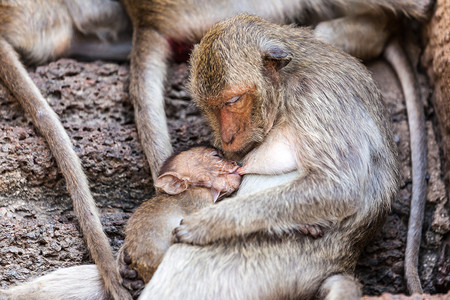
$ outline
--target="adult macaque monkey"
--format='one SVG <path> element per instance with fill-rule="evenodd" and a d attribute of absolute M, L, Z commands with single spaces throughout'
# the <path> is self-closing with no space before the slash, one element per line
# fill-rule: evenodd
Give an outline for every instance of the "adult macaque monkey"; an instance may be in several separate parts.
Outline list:
<path fill-rule="evenodd" d="M 191 0 L 174 1 L 166 0 L 123 0 L 133 24 L 133 50 L 131 58 L 131 71 L 130 94 L 134 102 L 137 125 L 142 144 L 151 168 L 153 179 L 156 179 L 160 165 L 172 152 L 163 109 L 163 84 L 166 72 L 166 62 L 171 53 L 170 45 L 174 43 L 195 43 L 216 22 L 241 12 L 246 12 L 262 16 L 276 23 L 297 22 L 304 24 L 315 24 L 321 21 L 343 17 L 340 26 L 357 22 L 358 26 L 342 26 L 339 42 L 345 40 L 345 49 L 356 55 L 363 52 L 365 58 L 376 56 L 382 51 L 391 31 L 383 22 L 398 13 L 417 18 L 423 18 L 432 1 L 398 0 L 300 0 L 270 1 L 244 0 L 221 1 Z M 104 54 L 104 58 L 124 58 L 127 53 L 127 44 L 92 52 L 89 44 L 80 45 L 79 36 L 97 36 L 104 40 L 114 36 L 126 27 L 127 20 L 118 2 L 110 0 L 34 0 L 0 0 L 0 79 L 22 105 L 46 140 L 66 180 L 68 189 L 74 203 L 74 208 L 93 259 L 99 266 L 109 292 L 116 299 L 125 299 L 124 291 L 118 285 L 118 277 L 111 252 L 101 226 L 89 188 L 78 159 L 74 153 L 72 144 L 56 116 L 31 80 L 19 59 L 31 63 L 40 63 L 63 55 L 99 53 Z M 424 183 L 422 173 L 417 179 L 413 173 L 416 195 L 424 195 L 423 185 L 416 185 L 417 181 Z M 415 252 L 417 259 L 420 226 L 411 231 L 416 235 Z M 336 32 L 324 30 L 318 37 L 327 40 Z M 422 151 L 413 151 L 419 153 L 413 162 L 423 163 Z M 365 33 L 361 35 L 353 33 L 361 24 Z M 420 150 L 421 138 L 411 145 Z M 421 207 L 412 203 L 412 209 L 420 213 Z M 410 124 L 418 124 L 420 130 L 421 123 L 410 117 Z M 409 264 L 407 259 L 406 267 L 415 268 L 414 263 Z M 412 218 L 413 222 L 420 223 L 420 217 Z M 369 42 L 361 42 L 361 37 L 368 38 Z M 411 136 L 417 131 L 411 129 Z M 385 31 L 379 31 L 380 25 Z"/>
<path fill-rule="evenodd" d="M 238 0 L 226 1 L 192 0 L 171 1 L 165 0 L 123 0 L 133 23 L 133 45 L 131 59 L 130 95 L 134 102 L 136 120 L 140 138 L 154 178 L 161 163 L 171 152 L 171 147 L 163 107 L 163 85 L 167 68 L 166 64 L 171 52 L 171 44 L 196 43 L 212 25 L 219 21 L 243 12 L 254 14 L 276 23 L 319 24 L 315 33 L 316 37 L 343 49 L 349 53 L 363 59 L 372 59 L 382 54 L 395 29 L 393 25 L 400 14 L 423 20 L 432 5 L 433 0 L 401 0 L 397 1 L 385 0 L 286 0 L 282 1 L 272 0 L 262 2 L 257 0 Z M 412 69 L 403 52 L 396 42 L 391 42 L 384 53 L 386 58 L 393 66 L 399 76 L 403 89 L 407 106 L 411 138 L 411 148 L 413 167 L 413 188 L 407 247 L 405 261 L 405 275 L 410 293 L 421 293 L 422 291 L 417 271 L 418 258 L 426 190 L 426 147 L 424 115 L 419 93 Z"/>
<path fill-rule="evenodd" d="M 295 158 L 297 175 L 293 180 L 269 189 L 232 197 L 190 215 L 174 231 L 174 239 L 179 242 L 168 249 L 160 265 L 139 299 L 311 299 L 317 296 L 327 299 L 360 299 L 360 287 L 351 276 L 362 248 L 381 224 L 397 188 L 399 176 L 395 145 L 381 94 L 365 67 L 349 55 L 314 39 L 310 30 L 286 26 L 275 25 L 257 17 L 241 15 L 214 25 L 194 50 L 191 57 L 191 90 L 196 101 L 207 115 L 213 130 L 216 142 L 228 156 L 239 158 L 257 151 L 269 161 L 273 155 L 266 143 L 277 136 L 284 136 Z M 320 225 L 324 234 L 319 240 L 295 234 L 297 225 Z"/>

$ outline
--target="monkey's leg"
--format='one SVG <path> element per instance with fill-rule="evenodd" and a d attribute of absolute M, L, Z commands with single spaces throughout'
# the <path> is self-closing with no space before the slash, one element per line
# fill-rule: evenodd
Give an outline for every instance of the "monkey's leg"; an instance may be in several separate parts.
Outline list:
<path fill-rule="evenodd" d="M 74 300 L 106 300 L 110 298 L 106 292 L 103 282 L 96 265 L 80 265 L 57 270 L 40 277 L 36 278 L 31 281 L 12 287 L 7 290 L 0 290 L 0 299 L 25 300 L 33 299 L 34 300 L 65 300 L 69 299 Z"/>
<path fill-rule="evenodd" d="M 71 142 L 57 116 L 40 93 L 18 58 L 17 54 L 9 43 L 0 37 L 0 78 L 26 111 L 32 118 L 33 122 L 47 141 L 49 146 L 66 181 L 67 187 L 73 201 L 73 206 L 91 254 L 98 267 L 108 292 L 116 299 L 131 299 L 129 294 L 121 285 L 121 279 L 107 238 L 103 231 L 98 212 L 90 192 L 87 179 L 82 169 L 81 164 L 74 150 Z"/>
<path fill-rule="evenodd" d="M 346 300 L 360 299 L 362 295 L 361 290 L 360 284 L 352 276 L 339 274 L 338 275 L 334 275 L 326 279 L 322 284 L 319 290 L 319 294 L 320 298 L 327 300 L 335 300 L 348 299 Z"/>
<path fill-rule="evenodd" d="M 120 32 L 130 28 L 130 21 L 123 6 L 119 1 L 111 0 L 65 0 L 65 4 L 68 8 L 71 16 L 76 28 L 85 35 L 91 34 L 96 36 L 105 41 L 115 40 Z"/>
<path fill-rule="evenodd" d="M 91 60 L 99 59 L 114 60 L 128 60 L 131 49 L 131 23 L 121 3 L 117 1 L 107 0 L 71 0 L 65 2 L 77 30 L 65 55 L 70 56 L 79 57 Z"/>
<path fill-rule="evenodd" d="M 345 15 L 352 15 L 368 13 L 376 13 L 377 15 L 382 11 L 378 8 L 381 8 L 387 11 L 399 13 L 398 12 L 405 14 L 407 16 L 419 19 L 424 19 L 431 10 L 433 6 L 434 2 L 433 0 L 398 0 L 394 1 L 390 0 L 367 0 L 357 1 L 352 0 L 348 1 L 332 1 L 332 3 L 337 2 L 338 7 L 343 8 Z M 328 1 L 323 5 L 329 5 Z"/>
<path fill-rule="evenodd" d="M 166 61 L 170 53 L 169 45 L 165 37 L 151 28 L 134 27 L 133 36 L 133 44 L 131 58 L 131 75 L 129 92 L 134 105 L 136 124 L 142 145 L 151 169 L 153 180 L 155 181 L 158 175 L 159 169 L 164 160 L 169 157 L 172 152 L 172 148 L 168 131 L 164 109 L 163 86 L 167 68 Z"/>
<path fill-rule="evenodd" d="M 127 254 L 124 245 L 119 250 L 117 257 L 117 263 L 119 267 L 120 273 L 123 279 L 123 285 L 127 288 L 134 298 L 138 297 L 145 286 L 144 280 L 139 279 L 136 270 L 132 269 L 130 265 L 131 265 L 132 261 L 131 257 Z"/>

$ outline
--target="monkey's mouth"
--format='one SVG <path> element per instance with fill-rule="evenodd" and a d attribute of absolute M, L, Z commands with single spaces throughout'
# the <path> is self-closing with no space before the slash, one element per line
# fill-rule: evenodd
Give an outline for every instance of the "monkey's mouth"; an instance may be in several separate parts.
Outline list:
<path fill-rule="evenodd" d="M 230 174 L 238 174 L 238 175 L 240 174 L 236 171 L 241 167 L 238 165 L 236 165 L 230 172 Z"/>

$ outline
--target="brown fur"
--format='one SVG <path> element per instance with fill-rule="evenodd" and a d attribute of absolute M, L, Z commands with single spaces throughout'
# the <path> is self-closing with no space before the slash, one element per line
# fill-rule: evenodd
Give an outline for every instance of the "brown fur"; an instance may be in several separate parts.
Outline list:
<path fill-rule="evenodd" d="M 148 201 L 144 202 L 132 216 L 127 224 L 126 237 L 124 244 L 119 255 L 129 255 L 131 259 L 130 268 L 136 270 L 138 275 L 146 284 L 149 281 L 159 264 L 165 251 L 169 248 L 171 240 L 171 232 L 179 223 L 182 218 L 202 208 L 213 204 L 211 192 L 206 188 L 191 188 L 180 194 L 171 196 L 166 194 L 156 196 Z M 124 259 L 119 257 L 119 262 Z"/>
<path fill-rule="evenodd" d="M 369 59 L 382 54 L 394 69 L 398 77 L 402 87 L 408 114 L 408 121 L 410 129 L 411 151 L 413 186 L 410 214 L 408 228 L 407 245 L 405 253 L 405 273 L 408 289 L 411 294 L 423 292 L 418 273 L 418 260 L 423 220 L 426 198 L 426 173 L 427 165 L 426 154 L 427 148 L 426 139 L 425 116 L 417 81 L 415 77 L 415 72 L 397 39 L 391 35 L 394 27 L 392 15 L 382 14 L 377 16 L 367 16 L 345 17 L 321 23 L 316 27 L 314 35 L 321 40 L 337 46 L 347 52 L 364 59 Z M 359 46 L 360 44 L 371 45 L 364 50 Z M 353 36 L 353 40 L 346 39 L 347 36 Z"/>
<path fill-rule="evenodd" d="M 233 197 L 188 216 L 173 233 L 179 243 L 169 248 L 160 265 L 141 297 L 145 299 L 299 299 L 312 299 L 321 287 L 326 299 L 338 299 L 339 289 L 331 288 L 337 284 L 322 285 L 323 281 L 344 283 L 353 271 L 362 248 L 381 224 L 397 188 L 399 174 L 395 146 L 386 116 L 382 96 L 365 67 L 348 55 L 313 39 L 310 31 L 290 26 L 277 26 L 256 17 L 242 15 L 214 25 L 191 56 L 191 90 L 210 121 L 217 138 L 217 146 L 223 145 L 220 135 L 222 123 L 215 112 L 217 102 L 210 102 L 211 96 L 226 93 L 213 84 L 225 80 L 225 86 L 241 90 L 245 87 L 252 91 L 254 114 L 250 126 L 245 129 L 251 132 L 264 132 L 262 144 L 280 126 L 288 126 L 297 142 L 293 145 L 299 169 L 305 170 L 293 180 L 273 188 Z M 318 240 L 296 235 L 296 224 L 319 225 L 324 229 L 324 236 Z M 202 58 L 205 57 L 217 57 L 225 71 L 219 74 L 198 71 L 213 68 L 215 63 Z M 264 115 L 277 115 L 273 127 L 267 130 Z M 359 295 L 358 285 L 353 282 L 347 295 Z M 247 140 L 240 148 L 244 148 L 255 141 Z M 223 104 L 230 99 L 222 99 Z"/>

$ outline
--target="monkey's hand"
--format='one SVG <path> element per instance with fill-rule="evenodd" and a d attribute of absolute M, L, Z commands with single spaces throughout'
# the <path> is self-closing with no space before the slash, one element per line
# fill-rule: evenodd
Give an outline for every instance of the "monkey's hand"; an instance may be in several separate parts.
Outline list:
<path fill-rule="evenodd" d="M 197 214 L 192 214 L 181 221 L 179 226 L 172 230 L 172 243 L 184 243 L 198 245 L 203 245 L 207 244 L 213 240 L 209 237 L 208 230 L 208 225 L 204 225 L 207 221 L 200 218 L 195 215 Z"/>
<path fill-rule="evenodd" d="M 206 227 L 198 226 L 192 224 L 190 218 L 187 218 L 187 221 L 183 220 L 181 221 L 180 226 L 176 227 L 172 232 L 173 236 L 172 241 L 175 243 L 187 243 L 197 245 L 204 245 L 212 241 L 214 239 L 208 239 Z M 306 236 L 310 235 L 314 238 L 318 238 L 323 236 L 323 232 L 319 225 L 305 225 L 299 224 L 301 225 L 297 225 L 297 229 Z"/>

